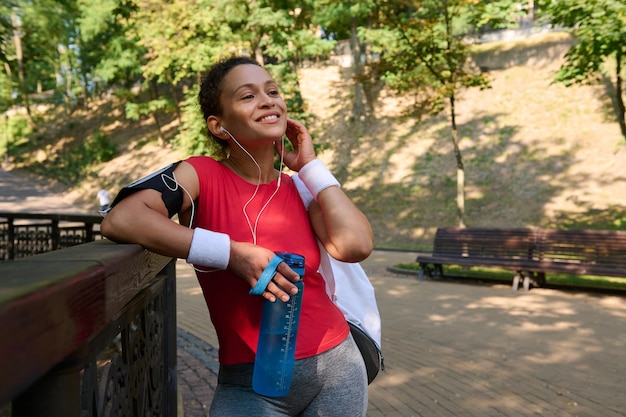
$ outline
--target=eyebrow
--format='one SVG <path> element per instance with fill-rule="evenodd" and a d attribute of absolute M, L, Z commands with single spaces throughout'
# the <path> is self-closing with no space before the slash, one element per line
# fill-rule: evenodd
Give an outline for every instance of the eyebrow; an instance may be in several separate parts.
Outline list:
<path fill-rule="evenodd" d="M 237 93 L 240 90 L 246 88 L 253 88 L 257 85 L 256 84 L 250 83 L 246 83 L 236 88 L 233 92 L 233 94 Z M 265 81 L 263 85 L 266 86 L 272 84 L 277 86 L 277 82 L 272 79 L 268 79 L 270 80 Z"/>

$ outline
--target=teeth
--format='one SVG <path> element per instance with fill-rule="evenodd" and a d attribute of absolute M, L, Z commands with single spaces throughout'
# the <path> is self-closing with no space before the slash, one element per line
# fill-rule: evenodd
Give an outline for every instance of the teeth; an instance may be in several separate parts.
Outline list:
<path fill-rule="evenodd" d="M 260 121 L 264 121 L 277 119 L 279 117 L 276 115 L 269 115 L 271 116 L 267 116 L 260 119 Z"/>

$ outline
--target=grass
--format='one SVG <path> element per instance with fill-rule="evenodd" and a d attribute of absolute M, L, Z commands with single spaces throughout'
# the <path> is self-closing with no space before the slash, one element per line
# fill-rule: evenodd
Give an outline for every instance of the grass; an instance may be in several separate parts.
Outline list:
<path fill-rule="evenodd" d="M 622 278 L 618 277 L 608 277 L 585 275 L 557 274 L 546 274 L 546 286 L 555 287 L 588 288 L 606 290 L 626 290 L 626 277 Z M 443 265 L 443 271 L 444 277 L 460 277 L 494 281 L 512 281 L 513 277 L 512 271 L 498 268 L 488 267 L 464 267 L 453 265 Z M 419 263 L 411 263 L 409 264 L 398 264 L 393 267 L 397 269 L 417 273 L 420 268 Z"/>

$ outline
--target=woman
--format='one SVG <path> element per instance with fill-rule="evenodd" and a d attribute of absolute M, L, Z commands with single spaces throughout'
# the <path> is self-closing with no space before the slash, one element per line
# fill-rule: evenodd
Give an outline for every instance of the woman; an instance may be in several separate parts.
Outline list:
<path fill-rule="evenodd" d="M 373 237 L 368 220 L 343 192 L 334 177 L 315 156 L 311 138 L 304 125 L 288 118 L 286 106 L 273 79 L 257 62 L 245 57 L 236 57 L 219 62 L 202 78 L 199 102 L 212 139 L 223 145 L 227 157 L 220 161 L 207 157 L 192 157 L 176 165 L 171 174 L 161 174 L 165 189 L 143 189 L 115 203 L 101 225 L 102 234 L 114 241 L 137 243 L 156 253 L 185 259 L 195 267 L 219 341 L 220 368 L 217 387 L 210 411 L 211 416 L 337 416 L 364 416 L 367 408 L 367 383 L 365 367 L 342 314 L 327 296 L 323 278 L 317 271 L 320 260 L 317 239 L 334 259 L 357 263 L 371 254 Z M 263 297 L 274 302 L 286 301 L 298 291 L 293 282 L 303 279 L 305 287 L 296 344 L 295 363 L 291 388 L 287 396 L 276 398 L 263 397 L 252 390 L 251 384 L 263 299 L 249 294 L 278 250 L 305 256 L 305 274 L 301 277 L 284 263 L 280 263 L 275 274 L 263 293 Z M 299 173 L 299 177 L 314 197 L 306 210 L 292 177 L 274 168 L 275 151 L 281 156 L 281 164 Z M 293 151 L 286 152 L 284 136 L 293 144 Z M 182 225 L 168 219 L 177 211 Z"/>

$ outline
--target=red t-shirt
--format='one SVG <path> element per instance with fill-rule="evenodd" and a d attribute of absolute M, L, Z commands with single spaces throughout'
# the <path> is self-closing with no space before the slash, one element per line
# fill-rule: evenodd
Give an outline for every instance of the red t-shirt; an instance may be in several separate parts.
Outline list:
<path fill-rule="evenodd" d="M 318 273 L 320 254 L 306 209 L 290 176 L 282 173 L 281 183 L 278 191 L 263 210 L 256 226 L 257 244 L 273 251 L 287 251 L 305 256 L 304 290 L 296 346 L 295 359 L 305 358 L 321 353 L 338 345 L 348 336 L 349 330 L 343 315 L 326 294 L 324 278 Z M 232 240 L 253 243 L 252 233 L 260 211 L 276 190 L 277 181 L 260 185 L 255 198 L 246 206 L 247 220 L 243 210 L 255 191 L 256 185 L 248 183 L 223 165 L 209 157 L 193 157 L 185 160 L 195 168 L 199 179 L 199 194 L 193 226 L 228 234 Z M 253 363 L 258 340 L 263 297 L 249 294 L 250 285 L 227 270 L 197 274 L 219 341 L 219 357 L 222 364 Z"/>

